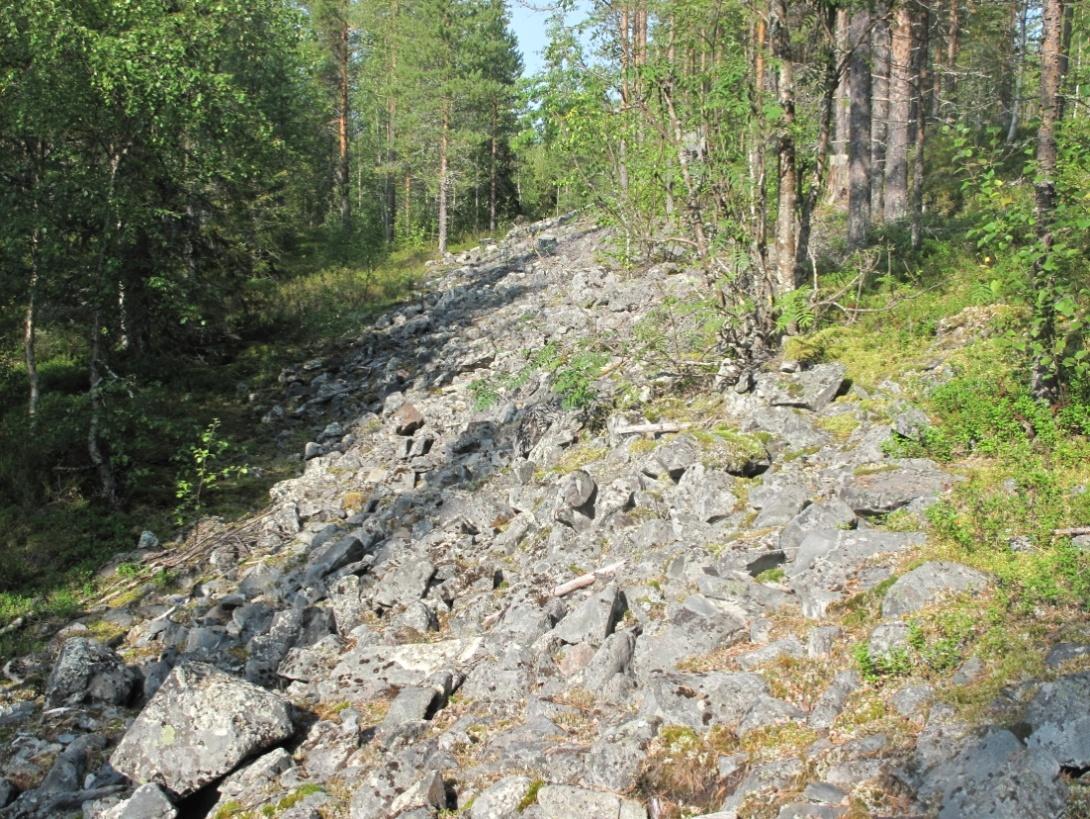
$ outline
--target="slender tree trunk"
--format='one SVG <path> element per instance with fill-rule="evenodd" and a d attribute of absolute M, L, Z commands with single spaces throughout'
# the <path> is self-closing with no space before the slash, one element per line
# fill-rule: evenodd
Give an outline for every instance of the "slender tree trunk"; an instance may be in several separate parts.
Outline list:
<path fill-rule="evenodd" d="M 915 141 L 911 186 L 911 244 L 914 249 L 918 249 L 922 241 L 923 189 L 925 161 L 927 113 L 929 109 L 927 96 L 931 83 L 928 73 L 929 58 L 930 0 L 917 0 L 919 8 L 917 22 L 916 50 L 914 57 L 914 70 L 916 94 Z"/>
<path fill-rule="evenodd" d="M 622 3 L 619 14 L 618 31 L 620 50 L 620 67 L 621 71 L 620 84 L 620 94 L 622 131 L 629 114 L 629 108 L 631 100 L 630 85 L 630 70 L 632 62 L 631 16 L 627 0 Z M 627 206 L 629 185 L 627 143 L 623 135 L 618 143 L 618 182 L 624 205 Z"/>
<path fill-rule="evenodd" d="M 338 141 L 337 192 L 341 225 L 346 231 L 351 225 L 350 169 L 349 158 L 350 77 L 349 70 L 349 25 L 347 19 L 342 21 L 338 35 L 337 59 L 338 63 L 338 102 L 337 123 Z"/>
<path fill-rule="evenodd" d="M 106 288 L 105 275 L 106 270 L 107 244 L 114 228 L 114 195 L 116 180 L 121 162 L 128 149 L 112 148 L 109 156 L 110 169 L 103 228 L 99 237 L 100 243 L 97 266 L 97 289 L 91 294 L 94 301 L 92 316 L 88 367 L 90 414 L 87 442 L 88 456 L 99 478 L 100 493 L 111 507 L 117 504 L 117 489 L 116 480 L 110 459 L 103 453 L 100 437 L 104 407 L 102 399 L 102 352 L 101 348 L 103 331 L 100 301 Z"/>
<path fill-rule="evenodd" d="M 907 215 L 909 138 L 913 91 L 912 76 L 913 29 L 911 12 L 906 2 L 898 3 L 894 16 L 891 41 L 888 125 L 885 173 L 884 212 L 886 221 L 893 222 L 903 219 Z"/>
<path fill-rule="evenodd" d="M 385 227 L 387 244 L 393 244 L 396 237 L 397 191 L 395 168 L 397 159 L 396 148 L 396 130 L 397 98 L 392 86 L 397 73 L 398 62 L 397 58 L 396 31 L 399 3 L 395 0 L 391 4 L 390 12 L 389 53 L 388 59 L 389 83 L 386 105 L 386 130 L 385 137 L 386 143 L 385 162 L 387 166 L 385 177 Z"/>
<path fill-rule="evenodd" d="M 31 431 L 36 428 L 40 394 L 36 350 L 37 314 L 39 275 L 38 261 L 39 229 L 35 226 L 31 234 L 30 269 L 29 274 L 27 300 L 24 321 L 24 352 L 27 374 L 29 395 L 28 400 L 28 415 Z"/>
<path fill-rule="evenodd" d="M 1011 101 L 1010 116 L 1006 137 L 1007 144 L 1013 142 L 1017 134 L 1023 90 L 1025 53 L 1027 45 L 1027 22 L 1028 2 L 1023 2 L 1019 18 L 1019 27 L 1017 52 L 1015 56 L 1014 77 L 1014 88 Z"/>
<path fill-rule="evenodd" d="M 872 161 L 871 184 L 871 208 L 873 221 L 881 221 L 884 217 L 884 196 L 887 142 L 889 126 L 891 55 L 891 31 L 889 21 L 890 10 L 887 0 L 879 0 L 872 31 L 872 117 L 871 140 Z"/>
<path fill-rule="evenodd" d="M 852 49 L 850 64 L 850 99 L 849 191 L 848 242 L 857 247 L 865 241 L 871 222 L 871 148 L 870 144 L 871 132 L 870 14 L 865 8 L 852 12 L 849 26 Z"/>
<path fill-rule="evenodd" d="M 848 158 L 850 139 L 850 75 L 846 70 L 839 74 L 838 85 L 835 97 L 835 133 L 833 155 L 831 163 L 828 202 L 839 209 L 846 209 L 848 204 Z M 850 54 L 849 17 L 845 8 L 836 9 L 835 39 L 838 64 L 842 64 Z"/>
<path fill-rule="evenodd" d="M 673 99 L 673 84 L 671 79 L 664 83 L 661 91 L 674 138 L 679 168 L 686 191 L 686 215 L 700 259 L 706 259 L 708 252 L 708 245 L 703 222 L 703 214 L 700 202 L 699 187 L 690 170 L 689 158 L 685 143 L 685 135 Z"/>
<path fill-rule="evenodd" d="M 767 25 L 763 10 L 758 10 L 753 32 L 752 129 L 754 132 L 749 145 L 748 158 L 750 184 L 753 195 L 751 201 L 751 217 L 757 252 L 763 263 L 767 255 L 767 187 L 765 169 L 765 145 L 763 105 L 766 88 L 766 75 L 765 54 L 767 35 Z"/>
<path fill-rule="evenodd" d="M 943 102 L 947 105 L 946 118 L 948 122 L 952 122 L 956 115 L 956 105 L 955 98 L 958 84 L 957 65 L 960 47 L 960 11 L 959 0 L 949 0 L 948 34 L 946 44 L 945 82 L 943 86 Z"/>
<path fill-rule="evenodd" d="M 1032 390 L 1037 397 L 1052 401 L 1058 397 L 1057 367 L 1054 359 L 1056 281 L 1049 260 L 1054 242 L 1053 228 L 1056 205 L 1055 177 L 1058 157 L 1056 127 L 1063 114 L 1062 83 L 1065 70 L 1064 40 L 1065 14 L 1063 0 L 1044 0 L 1040 79 L 1040 115 L 1037 136 L 1036 156 L 1035 209 L 1039 254 L 1033 268 L 1033 283 L 1035 291 L 1034 340 L 1037 346 L 1032 367 Z"/>
<path fill-rule="evenodd" d="M 497 210 L 498 176 L 497 162 L 498 156 L 498 105 L 493 99 L 491 114 L 490 167 L 489 216 L 489 231 L 493 235 L 497 228 Z"/>
<path fill-rule="evenodd" d="M 788 25 L 786 0 L 773 0 L 774 24 L 773 48 L 779 66 L 777 95 L 782 114 L 777 141 L 777 153 L 779 176 L 776 240 L 776 289 L 779 294 L 790 292 L 796 288 L 796 228 L 798 184 L 794 130 L 795 124 L 795 93 L 794 70 Z"/>
<path fill-rule="evenodd" d="M 103 453 L 100 440 L 102 415 L 104 409 L 102 397 L 101 350 L 102 327 L 100 310 L 95 308 L 91 327 L 90 350 L 88 370 L 89 380 L 90 416 L 87 443 L 89 457 L 98 475 L 101 495 L 111 506 L 116 505 L 117 499 L 116 479 L 108 457 Z"/>
<path fill-rule="evenodd" d="M 440 254 L 444 254 L 447 250 L 448 240 L 448 157 L 450 118 L 448 101 L 443 101 L 442 106 L 440 139 L 439 150 L 439 165 L 438 220 L 438 249 Z"/>
<path fill-rule="evenodd" d="M 824 68 L 817 148 L 809 186 L 805 196 L 800 200 L 798 238 L 796 256 L 796 271 L 802 271 L 809 254 L 810 239 L 814 212 L 829 180 L 829 164 L 835 105 L 842 74 L 836 39 L 836 29 L 839 12 L 833 3 L 825 1 L 820 8 L 823 20 L 824 56 Z"/>

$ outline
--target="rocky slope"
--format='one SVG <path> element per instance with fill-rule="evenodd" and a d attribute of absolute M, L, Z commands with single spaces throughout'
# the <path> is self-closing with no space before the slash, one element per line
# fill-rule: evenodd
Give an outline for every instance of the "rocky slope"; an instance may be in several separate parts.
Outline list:
<path fill-rule="evenodd" d="M 873 396 L 851 386 L 837 363 L 805 369 L 786 361 L 755 375 L 723 368 L 719 393 L 673 396 L 677 381 L 636 353 L 652 331 L 677 337 L 648 307 L 699 296 L 704 281 L 667 262 L 630 277 L 595 262 L 602 234 L 577 222 L 554 219 L 470 252 L 439 270 L 420 300 L 394 311 L 336 355 L 284 371 L 278 400 L 261 413 L 270 430 L 302 423 L 314 430 L 299 477 L 275 486 L 269 509 L 232 527 L 215 526 L 166 552 L 144 550 L 129 558 L 172 573 L 173 589 L 137 579 L 55 637 L 52 653 L 9 662 L 0 715 L 0 816 L 173 817 L 527 817 L 838 816 L 1049 817 L 1063 815 L 1069 779 L 1090 768 L 1090 675 L 1073 671 L 1086 647 L 1063 644 L 1052 652 L 1053 679 L 1011 688 L 1003 724 L 971 725 L 927 683 L 876 682 L 873 668 L 905 661 L 915 613 L 989 588 L 990 577 L 946 560 L 912 561 L 927 542 L 919 514 L 957 480 L 929 461 L 890 459 L 881 446 L 892 435 L 915 436 L 928 420 L 901 400 L 894 381 Z M 585 364 L 590 339 L 609 340 L 614 359 Z M 948 672 L 954 683 L 970 684 L 980 668 L 972 659 Z"/>

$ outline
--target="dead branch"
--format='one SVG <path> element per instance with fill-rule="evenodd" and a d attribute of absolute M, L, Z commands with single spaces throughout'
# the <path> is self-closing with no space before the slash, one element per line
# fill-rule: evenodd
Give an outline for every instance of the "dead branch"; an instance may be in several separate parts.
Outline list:
<path fill-rule="evenodd" d="M 624 565 L 624 561 L 622 560 L 572 579 L 552 589 L 552 596 L 561 597 L 579 589 L 592 585 L 599 579 L 612 575 Z"/>

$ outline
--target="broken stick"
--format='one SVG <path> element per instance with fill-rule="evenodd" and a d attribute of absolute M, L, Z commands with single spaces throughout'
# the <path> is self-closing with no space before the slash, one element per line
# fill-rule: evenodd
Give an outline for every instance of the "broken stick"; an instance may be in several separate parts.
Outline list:
<path fill-rule="evenodd" d="M 613 574 L 624 565 L 624 561 L 619 561 L 586 574 L 581 575 L 554 588 L 551 594 L 555 597 L 561 597 L 579 589 L 592 585 L 597 579 L 606 577 Z"/>

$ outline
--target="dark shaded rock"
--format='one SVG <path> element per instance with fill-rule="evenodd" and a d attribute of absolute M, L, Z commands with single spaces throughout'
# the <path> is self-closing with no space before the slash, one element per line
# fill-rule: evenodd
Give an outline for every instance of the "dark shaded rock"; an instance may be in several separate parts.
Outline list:
<path fill-rule="evenodd" d="M 125 665 L 115 652 L 94 640 L 77 636 L 64 644 L 51 672 L 46 687 L 46 702 L 51 707 L 80 704 L 86 702 L 96 702 L 120 705 L 129 701 L 137 684 L 137 674 Z"/>

